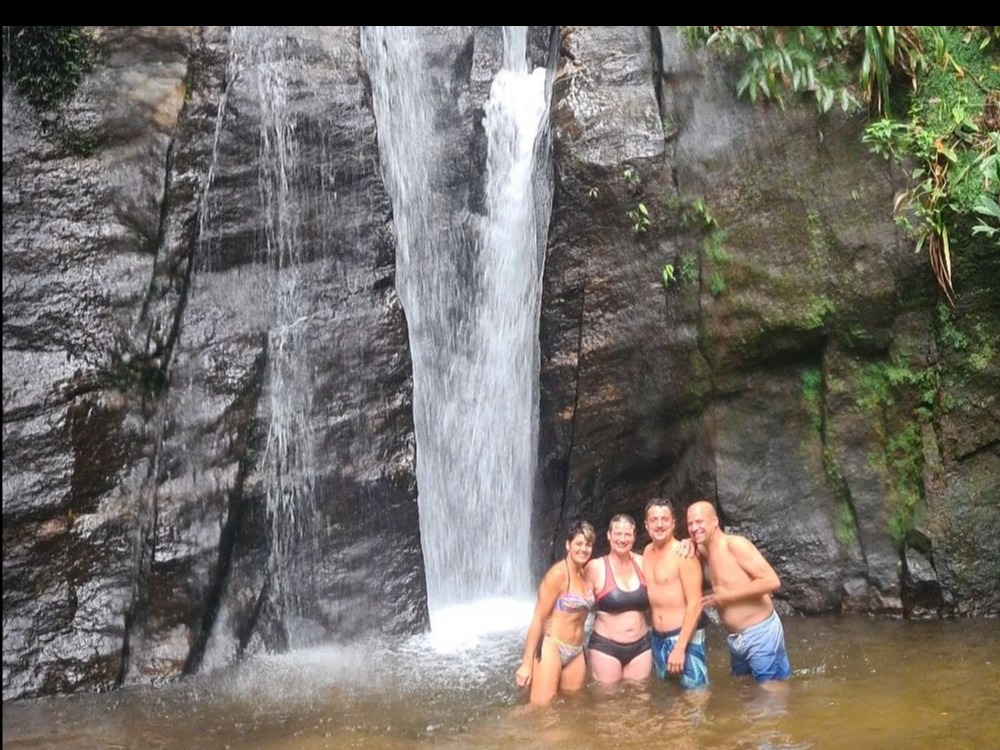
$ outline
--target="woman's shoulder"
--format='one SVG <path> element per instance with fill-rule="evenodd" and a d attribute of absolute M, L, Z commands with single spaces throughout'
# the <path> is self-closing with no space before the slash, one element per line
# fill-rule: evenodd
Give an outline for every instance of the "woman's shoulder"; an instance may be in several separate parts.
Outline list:
<path fill-rule="evenodd" d="M 546 582 L 557 584 L 566 583 L 569 577 L 567 566 L 564 561 L 558 561 L 551 566 L 544 576 Z"/>
<path fill-rule="evenodd" d="M 584 572 L 587 579 L 593 583 L 595 583 L 599 586 L 603 583 L 606 559 L 606 556 L 601 556 L 590 560 L 585 567 Z"/>

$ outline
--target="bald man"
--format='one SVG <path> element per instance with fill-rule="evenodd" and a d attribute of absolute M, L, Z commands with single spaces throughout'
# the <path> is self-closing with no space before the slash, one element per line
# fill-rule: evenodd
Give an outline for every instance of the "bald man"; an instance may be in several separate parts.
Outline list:
<path fill-rule="evenodd" d="M 751 541 L 743 537 L 722 532 L 714 505 L 704 500 L 693 503 L 687 510 L 688 531 L 706 565 L 713 591 L 702 599 L 703 606 L 716 608 L 727 631 L 732 673 L 738 676 L 752 675 L 759 683 L 788 679 L 792 673 L 785 646 L 782 624 L 774 608 L 771 596 L 781 585 L 780 578 Z"/>

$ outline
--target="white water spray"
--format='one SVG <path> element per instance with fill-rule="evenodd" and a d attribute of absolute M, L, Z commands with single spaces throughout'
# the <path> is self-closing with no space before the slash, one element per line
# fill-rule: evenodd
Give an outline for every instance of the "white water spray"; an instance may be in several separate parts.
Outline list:
<path fill-rule="evenodd" d="M 362 49 L 372 80 L 383 172 L 393 203 L 397 235 L 397 281 L 408 320 L 414 371 L 414 402 L 420 518 L 432 627 L 440 631 L 441 619 L 458 605 L 498 598 L 530 597 L 530 525 L 537 459 L 538 323 L 545 226 L 538 226 L 533 179 L 537 141 L 547 124 L 548 99 L 544 69 L 527 72 L 526 27 L 508 27 L 504 33 L 504 67 L 494 79 L 483 123 L 488 141 L 485 216 L 459 215 L 448 199 L 440 154 L 445 147 L 444 135 L 435 129 L 435 107 L 447 107 L 425 61 L 420 27 L 364 27 Z"/>

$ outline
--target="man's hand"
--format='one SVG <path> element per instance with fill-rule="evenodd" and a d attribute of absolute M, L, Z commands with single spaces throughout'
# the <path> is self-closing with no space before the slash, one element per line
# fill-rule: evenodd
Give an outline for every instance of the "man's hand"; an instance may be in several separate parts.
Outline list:
<path fill-rule="evenodd" d="M 683 671 L 686 653 L 686 649 L 681 649 L 675 646 L 670 653 L 667 662 L 667 668 L 669 673 L 677 675 Z"/>
<path fill-rule="evenodd" d="M 679 541 L 675 546 L 675 554 L 679 557 L 687 559 L 694 558 L 697 554 L 697 547 L 690 538 L 687 538 Z"/>

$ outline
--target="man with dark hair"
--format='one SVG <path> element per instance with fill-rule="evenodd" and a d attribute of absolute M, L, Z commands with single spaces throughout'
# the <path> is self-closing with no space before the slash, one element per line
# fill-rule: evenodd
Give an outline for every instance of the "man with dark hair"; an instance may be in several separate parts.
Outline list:
<path fill-rule="evenodd" d="M 643 552 L 643 565 L 651 611 L 652 626 L 651 637 L 653 664 L 659 679 L 676 678 L 684 688 L 700 688 L 708 685 L 704 630 L 700 621 L 703 577 L 701 563 L 692 551 L 674 537 L 675 523 L 672 507 L 666 499 L 654 498 L 646 503 L 645 526 L 651 540 Z"/>

